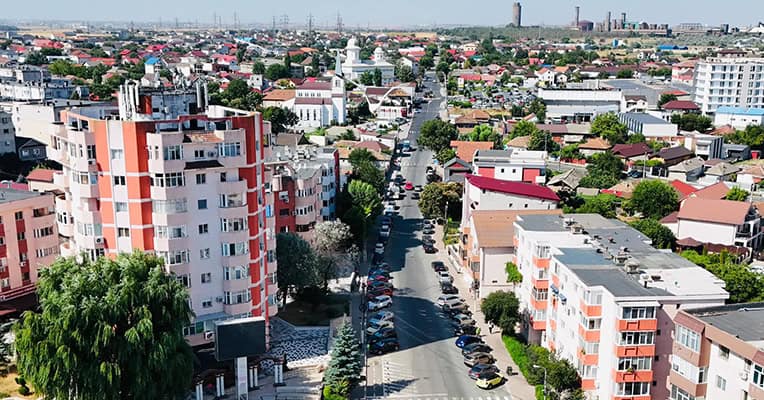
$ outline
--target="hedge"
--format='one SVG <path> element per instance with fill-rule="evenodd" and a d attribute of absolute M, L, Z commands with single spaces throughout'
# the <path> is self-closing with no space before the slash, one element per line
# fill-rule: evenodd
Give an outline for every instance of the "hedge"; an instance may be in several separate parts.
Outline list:
<path fill-rule="evenodd" d="M 513 336 L 505 335 L 502 338 L 505 345 L 511 357 L 524 377 L 528 379 L 530 364 L 526 345 Z"/>

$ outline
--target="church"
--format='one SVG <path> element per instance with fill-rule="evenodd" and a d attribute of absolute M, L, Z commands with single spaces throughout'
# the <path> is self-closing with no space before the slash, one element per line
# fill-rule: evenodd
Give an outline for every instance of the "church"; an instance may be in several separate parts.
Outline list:
<path fill-rule="evenodd" d="M 344 124 L 346 120 L 346 102 L 345 81 L 338 74 L 341 68 L 337 68 L 331 81 L 308 81 L 297 87 L 292 111 L 300 118 L 296 127 L 305 131 L 311 131 L 317 128 L 329 126 L 333 124 Z M 339 67 L 339 56 L 338 56 L 336 62 Z"/>
<path fill-rule="evenodd" d="M 373 73 L 375 69 L 380 69 L 382 76 L 382 86 L 392 83 L 395 79 L 395 66 L 386 60 L 385 54 L 383 49 L 379 47 L 374 50 L 373 60 L 361 60 L 360 57 L 361 48 L 358 46 L 355 37 L 348 40 L 346 48 L 346 56 L 345 60 L 342 64 L 341 70 L 345 77 L 357 82 L 362 74 L 365 72 Z"/>

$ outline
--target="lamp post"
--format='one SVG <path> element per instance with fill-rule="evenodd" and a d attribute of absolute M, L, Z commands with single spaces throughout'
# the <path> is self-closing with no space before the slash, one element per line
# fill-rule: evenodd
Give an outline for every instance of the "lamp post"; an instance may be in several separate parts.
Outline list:
<path fill-rule="evenodd" d="M 531 366 L 536 369 L 543 369 L 544 373 L 543 382 L 543 396 L 544 400 L 546 400 L 547 396 L 547 370 L 545 367 L 535 364 Z"/>

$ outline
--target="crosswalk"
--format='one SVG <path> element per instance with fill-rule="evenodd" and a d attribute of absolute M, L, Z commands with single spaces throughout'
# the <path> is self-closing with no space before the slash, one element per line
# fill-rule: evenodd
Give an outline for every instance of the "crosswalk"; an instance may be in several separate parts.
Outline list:
<path fill-rule="evenodd" d="M 383 390 L 384 397 L 395 396 L 402 396 L 407 398 L 410 396 L 416 396 L 420 393 L 417 389 L 417 378 L 409 371 L 408 373 L 406 366 L 387 360 L 382 364 Z"/>

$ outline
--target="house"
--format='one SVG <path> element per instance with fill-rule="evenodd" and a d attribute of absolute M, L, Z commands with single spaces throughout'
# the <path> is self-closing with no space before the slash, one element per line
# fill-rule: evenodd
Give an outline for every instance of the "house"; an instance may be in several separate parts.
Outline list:
<path fill-rule="evenodd" d="M 490 124 L 491 118 L 490 114 L 482 110 L 472 110 L 468 113 L 457 117 L 454 121 L 455 126 L 459 129 L 463 129 L 467 128 L 471 129 L 479 125 L 485 125 Z"/>
<path fill-rule="evenodd" d="M 465 177 L 468 173 L 469 175 L 472 171 L 472 165 L 468 162 L 457 157 L 455 157 L 444 164 L 443 169 L 443 182 L 453 182 L 464 183 Z"/>
<path fill-rule="evenodd" d="M 22 161 L 41 161 L 47 159 L 46 150 L 46 145 L 34 139 L 16 136 L 16 149 L 18 157 Z"/>
<path fill-rule="evenodd" d="M 296 91 L 293 89 L 276 89 L 269 92 L 263 97 L 263 101 L 262 105 L 264 108 L 271 107 L 279 107 L 283 108 L 292 109 L 293 108 L 296 95 Z"/>
<path fill-rule="evenodd" d="M 623 144 L 617 144 L 612 147 L 611 151 L 614 155 L 628 163 L 640 160 L 645 162 L 653 153 L 652 148 L 647 143 L 641 142 L 643 143 Z"/>
<path fill-rule="evenodd" d="M 695 103 L 691 101 L 687 100 L 673 100 L 664 104 L 661 108 L 663 110 L 665 117 L 664 119 L 669 120 L 671 115 L 676 114 L 700 113 L 700 107 Z"/>
<path fill-rule="evenodd" d="M 516 149 L 509 149 L 507 150 L 480 150 L 476 151 L 473 160 L 473 170 L 476 175 L 510 181 L 517 181 L 542 184 L 546 182 L 546 163 L 547 153 L 542 151 L 532 151 Z"/>
<path fill-rule="evenodd" d="M 751 159 L 751 150 L 750 146 L 743 144 L 725 143 L 722 147 L 722 157 L 727 160 L 738 161 L 742 161 L 746 160 Z"/>
<path fill-rule="evenodd" d="M 678 180 L 673 180 L 668 183 L 676 190 L 678 197 L 680 201 L 698 190 L 698 189 L 682 181 Z"/>
<path fill-rule="evenodd" d="M 661 139 L 668 140 L 677 136 L 679 129 L 677 125 L 660 118 L 644 113 L 633 113 L 619 113 L 619 119 L 623 124 L 627 126 L 630 132 L 641 134 L 647 138 Z"/>
<path fill-rule="evenodd" d="M 493 148 L 494 144 L 493 142 L 469 141 L 464 141 L 452 140 L 450 143 L 450 147 L 456 151 L 456 157 L 469 163 L 471 163 L 476 152 L 480 150 L 489 150 Z"/>
<path fill-rule="evenodd" d="M 694 155 L 691 151 L 682 146 L 677 146 L 673 147 L 668 147 L 660 149 L 653 157 L 655 159 L 660 159 L 665 167 L 669 167 L 680 163 L 684 161 L 693 157 Z"/>
<path fill-rule="evenodd" d="M 718 200 L 725 198 L 730 189 L 730 185 L 725 182 L 718 182 L 711 185 L 701 188 L 690 194 L 685 198 L 698 198 Z"/>
<path fill-rule="evenodd" d="M 737 174 L 736 183 L 742 188 L 749 191 L 752 191 L 756 189 L 762 180 L 764 180 L 764 166 L 758 165 L 754 165 L 743 170 Z"/>
<path fill-rule="evenodd" d="M 677 164 L 673 165 L 668 168 L 669 174 L 667 179 L 674 180 L 679 180 L 685 182 L 690 182 L 697 181 L 703 173 L 705 161 L 699 157 L 688 159 Z"/>
<path fill-rule="evenodd" d="M 627 199 L 631 198 L 635 188 L 642 180 L 628 180 L 626 181 L 622 181 L 611 187 L 610 188 L 601 190 L 601 193 L 610 194 L 614 195 L 617 197 Z"/>
<path fill-rule="evenodd" d="M 722 158 L 723 144 L 723 137 L 707 134 L 702 134 L 695 132 L 684 134 L 684 146 L 689 150 L 693 152 L 697 155 L 705 159 L 709 159 Z"/>
<path fill-rule="evenodd" d="M 580 169 L 572 168 L 550 178 L 546 185 L 555 192 L 566 191 L 570 193 L 575 193 L 576 189 L 577 189 L 582 178 L 586 176 L 586 172 Z"/>
<path fill-rule="evenodd" d="M 508 282 L 506 268 L 507 262 L 517 262 L 515 256 L 514 223 L 518 215 L 546 214 L 560 215 L 562 210 L 554 209 L 552 210 L 482 210 L 473 212 L 467 227 L 462 233 L 466 238 L 461 246 L 462 266 L 467 274 L 471 275 L 473 280 L 479 282 L 479 297 L 483 298 L 496 291 L 512 291 L 514 284 Z"/>
<path fill-rule="evenodd" d="M 709 184 L 718 182 L 723 181 L 730 181 L 734 180 L 734 175 L 738 173 L 742 169 L 737 166 L 722 161 L 717 163 L 705 171 L 705 176 L 701 180 L 705 183 Z"/>
<path fill-rule="evenodd" d="M 587 141 L 579 145 L 578 148 L 579 151 L 583 156 L 588 157 L 608 151 L 611 147 L 607 140 L 600 137 L 596 137 L 587 139 Z"/>
<path fill-rule="evenodd" d="M 54 180 L 54 174 L 56 171 L 52 169 L 42 168 L 36 168 L 29 173 L 26 178 L 29 185 L 29 190 L 41 192 L 54 190 L 58 189 L 58 186 L 53 184 Z"/>
<path fill-rule="evenodd" d="M 626 107 L 626 112 L 639 112 L 643 113 L 647 111 L 648 107 L 649 107 L 647 99 L 645 95 L 625 95 Z"/>
<path fill-rule="evenodd" d="M 526 150 L 530 142 L 531 136 L 518 136 L 508 141 L 505 146 L 507 149 L 516 150 Z"/>
<path fill-rule="evenodd" d="M 682 202 L 678 215 L 675 236 L 680 239 L 690 238 L 705 245 L 708 244 L 747 248 L 749 251 L 757 251 L 761 246 L 762 237 L 761 224 L 761 217 L 755 207 L 749 202 L 689 197 Z"/>

